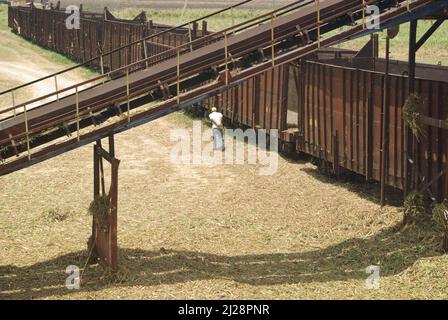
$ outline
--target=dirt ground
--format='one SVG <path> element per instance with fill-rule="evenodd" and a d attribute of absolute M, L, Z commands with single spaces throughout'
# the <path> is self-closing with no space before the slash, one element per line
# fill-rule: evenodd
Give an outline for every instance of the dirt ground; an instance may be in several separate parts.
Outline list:
<path fill-rule="evenodd" d="M 49 69 L 43 68 L 37 64 L 30 62 L 4 61 L 0 61 L 0 73 L 2 76 L 2 80 L 14 86 L 24 83 L 31 82 L 36 79 L 44 77 L 52 73 Z M 18 90 L 15 95 L 15 101 L 16 105 L 34 98 L 42 97 L 55 91 L 55 82 L 54 77 L 45 81 L 40 82 Z M 57 81 L 59 90 L 68 87 L 74 83 L 82 81 L 82 76 L 71 74 L 65 74 L 58 77 Z M 49 97 L 38 102 L 27 105 L 27 110 L 31 109 L 43 103 L 56 99 L 56 97 Z M 12 102 L 12 97 L 8 96 L 6 96 L 11 99 L 3 99 L 0 103 L 0 109 L 9 107 Z M 0 119 L 12 114 L 12 110 L 11 112 L 0 115 Z M 68 91 L 60 95 L 61 97 L 71 93 Z"/>
<path fill-rule="evenodd" d="M 399 230 L 402 208 L 391 206 L 382 209 L 378 206 L 377 187 L 363 183 L 336 181 L 319 173 L 312 164 L 303 161 L 293 162 L 280 157 L 278 173 L 272 176 L 259 176 L 257 165 L 193 166 L 177 166 L 170 163 L 170 133 L 172 129 L 191 128 L 191 119 L 181 114 L 176 114 L 117 136 L 117 157 L 121 160 L 119 182 L 119 238 L 121 270 L 118 278 L 111 278 L 97 265 L 84 271 L 82 290 L 69 291 L 65 288 L 66 266 L 73 265 L 83 267 L 87 257 L 86 244 L 91 228 L 91 218 L 86 211 L 92 198 L 92 146 L 87 146 L 30 168 L 0 178 L 0 298 L 53 299 L 136 299 L 283 298 L 288 299 L 317 298 L 447 298 L 448 281 L 445 266 L 447 258 L 438 253 L 438 235 L 430 230 L 430 225 Z M 381 289 L 366 289 L 366 267 L 378 264 L 381 268 Z"/>
<path fill-rule="evenodd" d="M 87 256 L 86 243 L 91 231 L 91 217 L 87 211 L 92 198 L 92 145 L 86 146 L 32 167 L 0 178 L 0 299 L 277 299 L 349 299 L 448 298 L 448 257 L 439 252 L 440 236 L 430 221 L 417 226 L 401 229 L 402 208 L 394 205 L 394 198 L 389 193 L 389 205 L 382 209 L 378 204 L 378 186 L 349 179 L 336 180 L 319 172 L 313 164 L 303 160 L 294 161 L 280 157 L 277 174 L 270 176 L 259 176 L 259 165 L 225 165 L 221 166 L 173 165 L 170 161 L 170 153 L 175 143 L 170 141 L 171 130 L 182 128 L 192 129 L 192 119 L 183 114 L 177 113 L 116 136 L 117 157 L 121 160 L 119 175 L 118 240 L 120 251 L 120 272 L 116 278 L 104 273 L 101 267 L 93 266 L 84 270 L 81 290 L 68 290 L 65 285 L 68 276 L 65 272 L 69 265 L 84 267 Z M 366 268 L 372 265 L 380 266 L 380 289 L 368 289 Z M 0 79 L 19 82 L 27 80 L 23 77 L 11 77 L 10 67 L 0 62 Z M 48 62 L 31 67 L 36 74 L 61 65 Z M 23 49 L 22 54 L 31 57 L 41 51 L 31 47 Z M 13 66 L 19 71 L 29 67 L 15 61 Z"/>

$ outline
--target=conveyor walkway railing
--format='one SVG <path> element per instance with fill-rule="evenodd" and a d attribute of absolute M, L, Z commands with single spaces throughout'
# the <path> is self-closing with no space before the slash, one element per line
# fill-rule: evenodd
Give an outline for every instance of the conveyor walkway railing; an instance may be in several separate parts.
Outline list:
<path fill-rule="evenodd" d="M 15 104 L 15 94 L 18 90 L 53 78 L 55 85 L 55 91 L 58 91 L 58 78 L 67 73 L 84 67 L 88 67 L 92 62 L 98 62 L 102 73 L 104 74 L 104 62 L 107 58 L 121 50 L 140 44 L 142 46 L 145 58 L 148 58 L 147 53 L 147 42 L 168 33 L 184 28 L 188 29 L 189 37 L 192 42 L 191 34 L 192 30 L 192 26 L 196 23 L 200 22 L 231 10 L 233 10 L 251 2 L 255 0 L 245 0 L 238 3 L 216 11 L 201 17 L 173 27 L 168 27 L 161 31 L 134 41 L 116 48 L 107 52 L 102 53 L 93 58 L 87 60 L 83 62 L 34 80 L 0 92 L 0 99 L 4 99 L 5 94 L 10 94 L 13 105 Z"/>
<path fill-rule="evenodd" d="M 0 122 L 0 147 L 9 149 L 3 153 L 8 159 L 15 155 L 19 157 L 0 165 L 0 175 L 5 174 L 75 148 L 109 134 L 123 131 L 184 107 L 207 96 L 216 94 L 242 81 L 276 66 L 295 60 L 321 48 L 330 46 L 349 39 L 366 31 L 366 5 L 378 4 L 381 10 L 381 24 L 391 24 L 399 17 L 401 22 L 405 16 L 412 20 L 412 14 L 430 5 L 442 2 L 431 0 L 376 1 L 332 0 L 302 0 L 231 27 L 172 49 L 173 58 L 147 67 L 147 58 L 114 71 L 125 71 L 125 77 L 98 84 L 80 91 L 80 87 L 98 80 L 102 80 L 111 74 L 102 75 L 63 90 L 75 90 L 74 94 L 28 111 L 26 105 L 47 98 L 52 94 L 38 98 L 21 105 L 23 112 Z M 44 138 L 52 135 L 51 130 L 59 130 L 62 125 L 67 129 L 69 124 L 76 129 L 76 137 L 62 142 Z M 95 115 L 99 113 L 112 116 L 109 111 L 111 105 L 115 105 L 119 118 L 112 124 L 96 126 Z M 147 102 L 143 97 L 156 95 L 163 101 L 152 108 L 139 110 L 139 100 Z M 323 36 L 348 23 L 354 24 L 347 30 L 324 38 Z M 33 140 L 46 142 L 51 144 L 35 151 L 40 144 Z M 130 75 L 129 69 L 138 66 L 145 68 Z M 82 127 L 94 126 L 90 132 L 82 132 Z M 356 24 L 357 19 L 362 19 L 362 24 Z"/>

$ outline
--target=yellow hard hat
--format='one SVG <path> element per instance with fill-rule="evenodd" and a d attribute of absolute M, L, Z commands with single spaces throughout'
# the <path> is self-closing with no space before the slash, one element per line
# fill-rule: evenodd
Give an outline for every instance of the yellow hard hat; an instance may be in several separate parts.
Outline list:
<path fill-rule="evenodd" d="M 216 107 L 212 107 L 211 110 L 213 112 L 217 112 L 217 108 Z"/>

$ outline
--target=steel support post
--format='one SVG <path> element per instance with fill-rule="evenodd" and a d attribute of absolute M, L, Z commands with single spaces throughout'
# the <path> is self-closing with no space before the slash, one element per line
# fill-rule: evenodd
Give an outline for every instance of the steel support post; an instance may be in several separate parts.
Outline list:
<path fill-rule="evenodd" d="M 92 238 L 89 250 L 93 252 L 96 259 L 104 266 L 115 272 L 118 270 L 118 254 L 117 231 L 117 216 L 118 194 L 118 170 L 120 161 L 115 158 L 114 136 L 109 134 L 109 153 L 101 147 L 101 141 L 97 141 L 97 143 L 94 147 L 94 163 L 93 167 L 94 187 L 94 201 L 98 201 L 104 197 L 107 202 L 107 207 L 105 216 L 100 217 L 94 215 L 92 225 Z M 104 158 L 111 166 L 111 179 L 109 193 L 105 194 L 103 189 L 103 194 L 100 193 L 100 183 L 105 183 L 102 181 L 104 173 L 101 175 L 101 162 Z"/>
<path fill-rule="evenodd" d="M 386 64 L 384 80 L 383 99 L 382 129 L 382 136 L 381 159 L 381 164 L 380 169 L 381 177 L 380 179 L 381 191 L 380 201 L 382 208 L 385 204 L 385 191 L 387 176 L 388 159 L 389 151 L 389 134 L 390 94 L 390 79 L 389 75 L 390 63 L 390 38 L 388 34 L 386 37 Z"/>
<path fill-rule="evenodd" d="M 405 174 L 404 181 L 404 196 L 408 195 L 410 191 L 416 187 L 415 180 L 416 169 L 418 164 L 416 160 L 415 145 L 416 140 L 409 126 L 405 122 L 404 127 L 405 136 L 404 169 Z M 417 28 L 418 24 L 417 20 L 413 20 L 410 24 L 409 47 L 409 58 L 408 81 L 408 95 L 415 93 L 415 79 L 416 57 L 416 48 Z"/>

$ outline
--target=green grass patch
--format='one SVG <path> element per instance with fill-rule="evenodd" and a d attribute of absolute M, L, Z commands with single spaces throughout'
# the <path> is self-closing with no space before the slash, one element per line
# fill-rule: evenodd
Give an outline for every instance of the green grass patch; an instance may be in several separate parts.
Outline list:
<path fill-rule="evenodd" d="M 426 63 L 448 65 L 448 24 L 443 24 L 433 35 L 418 52 L 417 57 L 418 61 Z M 217 11 L 213 9 L 187 9 L 181 22 L 182 9 L 167 10 L 169 9 L 149 9 L 145 11 L 148 17 L 156 23 L 175 25 L 193 20 L 209 14 Z M 231 26 L 256 17 L 268 11 L 266 10 L 251 10 L 244 9 L 240 10 L 227 11 L 207 19 L 209 30 L 218 31 Z M 391 55 L 392 59 L 403 60 L 407 60 L 408 52 L 409 28 L 409 23 L 400 26 L 400 31 L 397 37 L 391 41 Z M 118 9 L 113 12 L 117 17 L 125 19 L 131 19 L 137 16 L 143 10 L 136 8 L 127 8 L 125 9 Z M 359 50 L 370 38 L 367 36 L 341 44 L 339 47 L 349 49 Z M 419 21 L 418 32 L 420 38 L 433 23 L 433 21 Z M 386 36 L 385 32 L 380 32 L 380 56 L 384 57 Z M 333 34 L 340 32 L 339 30 L 332 33 Z"/>
<path fill-rule="evenodd" d="M 445 23 L 439 28 L 417 53 L 417 60 L 424 63 L 448 65 L 448 24 Z M 409 37 L 409 29 L 410 23 L 401 24 L 399 33 L 396 38 L 391 39 L 391 59 L 402 60 L 407 61 L 408 57 Z M 371 37 L 367 36 L 338 45 L 342 48 L 359 50 Z M 417 39 L 420 39 L 426 31 L 430 28 L 434 21 L 420 20 L 418 26 L 417 35 Z M 381 57 L 385 57 L 386 32 L 379 32 L 380 44 L 379 53 Z M 349 27 L 345 27 L 344 30 Z"/>
<path fill-rule="evenodd" d="M 190 9 L 186 10 L 181 22 L 182 10 L 180 9 L 169 10 L 163 9 L 149 9 L 144 11 L 146 12 L 148 19 L 152 20 L 156 23 L 172 25 L 178 25 L 207 15 L 217 11 L 216 9 Z M 229 10 L 207 19 L 209 30 L 217 31 L 232 26 L 232 24 L 237 24 L 258 16 L 268 11 L 262 10 L 250 10 L 245 9 L 241 10 L 234 10 L 233 12 Z M 114 11 L 113 14 L 118 17 L 124 19 L 133 19 L 143 10 L 135 8 L 128 8 Z"/>
<path fill-rule="evenodd" d="M 8 26 L 8 6 L 3 4 L 0 7 L 0 36 L 1 40 L 0 61 L 16 61 L 19 57 L 21 61 L 29 61 L 34 62 L 37 54 L 41 60 L 42 59 L 47 61 L 50 66 L 50 61 L 59 65 L 57 69 L 58 70 L 78 64 L 78 63 L 65 56 L 37 45 L 11 32 Z M 81 68 L 78 70 L 80 77 L 91 77 L 98 74 L 86 68 Z"/>

